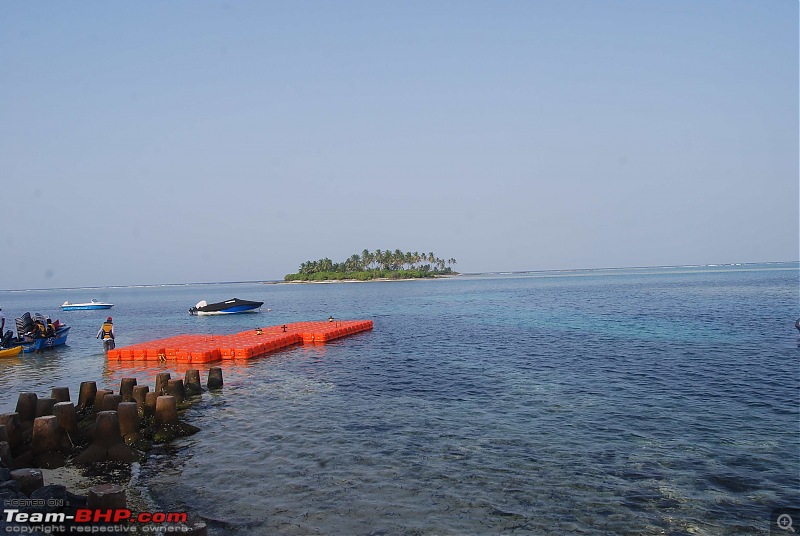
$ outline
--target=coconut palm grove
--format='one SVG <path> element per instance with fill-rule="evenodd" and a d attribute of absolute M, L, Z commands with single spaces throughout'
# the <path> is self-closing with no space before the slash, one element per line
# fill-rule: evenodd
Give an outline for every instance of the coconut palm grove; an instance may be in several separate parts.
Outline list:
<path fill-rule="evenodd" d="M 457 263 L 455 257 L 445 260 L 438 257 L 433 253 L 404 252 L 399 249 L 383 251 L 377 248 L 374 252 L 364 249 L 361 254 L 354 254 L 342 262 L 334 262 L 328 258 L 300 263 L 298 273 L 289 274 L 284 277 L 285 281 L 357 280 L 425 278 L 458 274 L 450 268 Z"/>

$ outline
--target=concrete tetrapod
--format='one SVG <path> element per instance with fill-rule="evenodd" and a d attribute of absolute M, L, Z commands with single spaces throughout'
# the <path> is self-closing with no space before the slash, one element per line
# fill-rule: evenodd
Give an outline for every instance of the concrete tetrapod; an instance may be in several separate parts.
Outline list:
<path fill-rule="evenodd" d="M 54 414 L 35 418 L 32 430 L 31 449 L 35 460 L 36 466 L 49 469 L 64 466 L 64 459 L 60 452 L 62 449 L 62 433 L 59 427 L 57 418 Z"/>
<path fill-rule="evenodd" d="M 187 397 L 195 395 L 201 394 L 202 390 L 201 385 L 199 370 L 195 369 L 190 369 L 186 371 L 184 381 L 184 385 Z"/>
<path fill-rule="evenodd" d="M 96 381 L 86 381 L 85 382 L 81 382 L 79 391 L 78 408 L 82 409 L 93 406 L 97 391 Z"/>
<path fill-rule="evenodd" d="M 16 413 L 19 415 L 20 423 L 24 429 L 32 426 L 32 422 L 36 415 L 38 403 L 38 397 L 36 393 L 28 392 L 23 392 L 18 395 L 18 401 L 16 407 Z"/>
<path fill-rule="evenodd" d="M 133 398 L 133 390 L 137 383 L 137 379 L 128 377 L 126 378 L 122 378 L 120 385 L 120 390 L 119 392 L 122 397 L 122 402 L 130 402 Z"/>
<path fill-rule="evenodd" d="M 55 399 L 56 403 L 65 402 L 70 402 L 70 393 L 68 387 L 53 387 L 51 390 L 51 398 Z"/>
<path fill-rule="evenodd" d="M 12 413 L 8 413 L 0 414 L 0 425 L 5 427 L 9 445 L 13 449 L 17 448 L 22 442 L 22 433 L 19 415 L 16 411 Z"/>
<path fill-rule="evenodd" d="M 130 463 L 139 459 L 139 455 L 125 444 L 121 435 L 117 411 L 102 411 L 97 414 L 93 443 L 74 459 L 74 463 L 87 464 L 110 460 Z"/>
<path fill-rule="evenodd" d="M 102 411 L 113 411 L 117 410 L 118 405 L 123 401 L 122 395 L 116 394 L 106 394 L 102 399 L 99 410 Z"/>
<path fill-rule="evenodd" d="M 168 382 L 170 379 L 170 373 L 157 373 L 155 380 L 155 387 L 154 391 L 160 396 L 165 394 L 166 392 Z"/>
<path fill-rule="evenodd" d="M 209 369 L 208 376 L 207 385 L 208 389 L 219 389 L 223 387 L 223 382 L 222 369 L 219 367 L 212 367 Z"/>
<path fill-rule="evenodd" d="M 136 403 L 141 414 L 143 415 L 144 413 L 145 398 L 147 393 L 149 392 L 149 386 L 145 385 L 137 385 L 133 387 L 132 394 L 132 398 Z"/>
<path fill-rule="evenodd" d="M 96 391 L 96 392 L 92 407 L 92 414 L 95 415 L 101 411 L 102 411 L 103 400 L 106 395 L 113 394 L 113 391 L 108 389 L 101 389 Z"/>
<path fill-rule="evenodd" d="M 185 389 L 183 380 L 179 379 L 170 379 L 167 384 L 166 390 L 166 394 L 175 398 L 176 404 L 178 407 L 182 406 L 184 401 L 185 395 Z"/>
<path fill-rule="evenodd" d="M 79 430 L 77 413 L 73 404 L 67 401 L 54 404 L 53 412 L 58 421 L 59 428 L 61 429 L 64 437 L 62 441 L 62 447 L 68 442 L 72 446 L 82 442 L 82 435 Z"/>
<path fill-rule="evenodd" d="M 199 428 L 193 426 L 179 421 L 176 400 L 173 396 L 166 395 L 157 397 L 153 433 L 153 440 L 156 442 L 166 442 L 178 437 L 189 435 L 198 432 Z"/>
<path fill-rule="evenodd" d="M 154 417 L 156 410 L 156 406 L 157 400 L 159 396 L 157 392 L 147 392 L 145 395 L 143 410 L 143 414 L 146 418 L 150 418 Z"/>
<path fill-rule="evenodd" d="M 37 417 L 34 421 L 32 436 L 32 449 L 35 455 L 47 452 L 57 451 L 61 449 L 61 435 L 57 417 L 52 414 L 47 416 Z"/>
<path fill-rule="evenodd" d="M 142 445 L 138 443 L 141 439 L 140 428 L 140 422 L 138 408 L 136 402 L 124 402 L 119 404 L 117 411 L 119 422 L 121 435 L 126 444 L 130 446 L 141 447 Z"/>
<path fill-rule="evenodd" d="M 52 414 L 53 407 L 57 401 L 53 398 L 49 397 L 42 398 L 38 398 L 37 402 L 37 406 L 36 417 L 40 417 L 49 415 L 53 415 Z"/>

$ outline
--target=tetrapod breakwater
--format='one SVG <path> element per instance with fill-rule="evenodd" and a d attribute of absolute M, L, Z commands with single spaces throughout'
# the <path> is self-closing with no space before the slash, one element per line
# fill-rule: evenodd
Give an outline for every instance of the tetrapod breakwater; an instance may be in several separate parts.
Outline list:
<path fill-rule="evenodd" d="M 95 381 L 81 381 L 77 403 L 73 403 L 68 387 L 53 387 L 49 395 L 42 397 L 33 392 L 20 392 L 15 412 L 0 414 L 0 498 L 27 506 L 25 511 L 13 521 L 38 519 L 27 514 L 58 515 L 47 519 L 73 520 L 78 510 L 92 510 L 127 509 L 125 488 L 115 483 L 107 483 L 92 487 L 87 496 L 72 494 L 64 485 L 53 483 L 45 485 L 42 469 L 53 469 L 66 466 L 96 467 L 100 464 L 129 464 L 142 461 L 153 445 L 198 432 L 198 428 L 181 420 L 181 414 L 202 391 L 199 369 L 188 369 L 184 378 L 172 378 L 169 372 L 157 373 L 152 391 L 149 385 L 139 385 L 135 377 L 122 378 L 117 394 L 111 389 L 98 389 Z M 206 384 L 208 391 L 223 388 L 222 368 L 210 367 Z M 204 523 L 180 526 L 181 533 L 200 535 L 207 534 Z M 16 526 L 2 521 L 0 529 Z"/>

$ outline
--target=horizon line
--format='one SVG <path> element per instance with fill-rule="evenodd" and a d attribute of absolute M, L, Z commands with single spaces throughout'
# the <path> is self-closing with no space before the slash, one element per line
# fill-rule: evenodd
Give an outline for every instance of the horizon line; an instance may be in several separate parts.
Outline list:
<path fill-rule="evenodd" d="M 770 261 L 754 262 L 669 265 L 633 266 L 588 268 L 551 269 L 543 270 L 498 270 L 475 272 L 461 272 L 452 275 L 472 276 L 485 275 L 555 273 L 600 271 L 662 269 L 677 268 L 701 268 L 743 266 L 766 264 L 783 264 L 800 263 L 800 259 L 790 261 Z M 144 283 L 124 285 L 87 286 L 65 287 L 53 287 L 6 289 L 0 290 L 0 292 L 20 292 L 66 290 L 91 290 L 137 288 L 147 288 L 181 286 L 221 285 L 232 284 L 268 284 L 283 283 L 284 279 L 266 279 L 259 280 L 175 283 Z"/>

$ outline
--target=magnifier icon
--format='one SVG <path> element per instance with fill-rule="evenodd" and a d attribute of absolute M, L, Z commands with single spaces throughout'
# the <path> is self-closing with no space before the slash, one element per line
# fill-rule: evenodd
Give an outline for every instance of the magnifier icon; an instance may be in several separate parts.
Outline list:
<path fill-rule="evenodd" d="M 787 514 L 781 514 L 777 519 L 776 523 L 780 529 L 795 532 L 795 530 L 793 527 L 793 520 L 791 516 Z"/>

